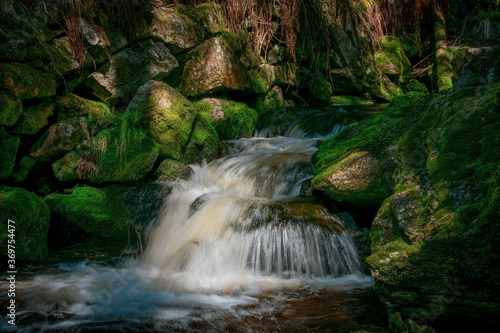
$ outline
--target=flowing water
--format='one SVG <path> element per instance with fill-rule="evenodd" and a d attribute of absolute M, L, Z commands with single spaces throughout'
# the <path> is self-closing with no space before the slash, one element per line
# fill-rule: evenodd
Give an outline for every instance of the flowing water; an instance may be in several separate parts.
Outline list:
<path fill-rule="evenodd" d="M 148 245 L 139 259 L 116 259 L 101 264 L 88 261 L 60 264 L 32 275 L 26 274 L 17 281 L 17 324 L 23 331 L 72 332 L 158 332 L 169 331 L 194 332 L 221 331 L 248 332 L 297 332 L 308 331 L 349 332 L 353 331 L 386 332 L 384 313 L 371 290 L 373 279 L 362 273 L 349 219 L 331 213 L 304 193 L 314 172 L 309 160 L 321 141 L 343 128 L 339 125 L 331 127 L 327 135 L 307 135 L 297 126 L 291 126 L 283 136 L 272 137 L 269 130 L 259 131 L 254 138 L 229 141 L 230 154 L 209 164 L 194 165 L 190 179 L 165 184 L 173 188 L 165 199 L 157 220 L 147 228 Z M 2 320 L 0 327 L 2 331 L 17 331 Z M 2 292 L 0 303 L 8 301 Z M 8 284 L 1 284 L 3 291 Z"/>

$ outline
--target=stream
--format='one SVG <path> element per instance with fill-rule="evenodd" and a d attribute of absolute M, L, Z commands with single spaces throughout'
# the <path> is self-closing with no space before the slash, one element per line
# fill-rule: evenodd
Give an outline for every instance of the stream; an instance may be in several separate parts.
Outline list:
<path fill-rule="evenodd" d="M 322 121 L 321 130 L 312 132 L 302 123 L 258 130 L 253 138 L 227 141 L 229 150 L 226 156 L 207 164 L 193 165 L 190 179 L 164 183 L 170 188 L 153 223 L 146 227 L 147 243 L 142 254 L 136 258 L 122 257 L 99 262 L 88 260 L 62 263 L 18 275 L 16 283 L 16 328 L 1 319 L 0 328 L 2 332 L 231 332 L 351 332 L 355 331 L 388 332 L 386 313 L 372 289 L 373 279 L 362 272 L 360 261 L 353 237 L 356 227 L 348 214 L 333 214 L 308 193 L 308 185 L 314 174 L 310 159 L 322 141 L 343 129 L 344 125 Z M 7 302 L 8 285 L 2 276 L 0 304 Z M 306 118 L 328 119 L 322 109 Z M 334 109 L 338 113 L 346 110 Z"/>

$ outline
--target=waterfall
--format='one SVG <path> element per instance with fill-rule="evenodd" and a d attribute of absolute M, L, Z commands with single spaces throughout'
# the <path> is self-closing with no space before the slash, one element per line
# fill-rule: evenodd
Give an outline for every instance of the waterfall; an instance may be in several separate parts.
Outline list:
<path fill-rule="evenodd" d="M 300 195 L 302 186 L 314 176 L 310 159 L 318 144 L 324 137 L 307 137 L 297 126 L 289 127 L 284 136 L 271 138 L 259 137 L 227 141 L 231 148 L 230 155 L 207 164 L 193 165 L 193 172 L 189 180 L 181 180 L 169 185 L 174 187 L 165 202 L 158 221 L 149 231 L 149 244 L 143 256 L 143 262 L 159 269 L 162 274 L 181 274 L 186 278 L 200 277 L 213 279 L 244 274 L 267 275 L 282 277 L 338 277 L 359 271 L 360 263 L 350 230 L 344 224 L 343 219 L 330 213 L 323 207 Z M 343 126 L 335 126 L 332 135 L 341 130 Z"/>

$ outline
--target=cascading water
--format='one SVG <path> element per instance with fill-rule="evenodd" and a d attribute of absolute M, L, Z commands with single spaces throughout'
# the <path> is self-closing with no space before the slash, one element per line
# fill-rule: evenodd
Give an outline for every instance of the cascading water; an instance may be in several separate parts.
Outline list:
<path fill-rule="evenodd" d="M 229 331 L 290 332 L 317 331 L 346 332 L 363 330 L 386 333 L 384 311 L 370 291 L 373 279 L 361 273 L 359 260 L 347 218 L 331 213 L 304 193 L 313 175 L 310 159 L 320 141 L 343 128 L 339 125 L 328 128 L 325 136 L 304 134 L 298 126 L 291 126 L 283 136 L 271 137 L 271 130 L 258 131 L 255 138 L 228 141 L 230 154 L 209 164 L 193 165 L 191 178 L 167 183 L 168 193 L 155 223 L 148 227 L 148 245 L 140 259 L 115 259 L 101 264 L 88 261 L 61 264 L 18 278 L 16 296 L 18 306 L 16 327 L 0 322 L 0 331 L 49 332 L 172 332 Z M 0 304 L 8 304 L 7 292 L 0 294 Z M 0 290 L 7 290 L 9 285 L 1 282 Z"/>
<path fill-rule="evenodd" d="M 297 200 L 304 182 L 311 179 L 313 170 L 309 162 L 319 138 L 307 138 L 296 126 L 287 132 L 295 137 L 264 138 L 260 137 L 229 141 L 233 154 L 208 164 L 193 166 L 194 172 L 188 181 L 178 181 L 167 200 L 158 225 L 151 230 L 150 242 L 144 256 L 144 263 L 158 267 L 164 273 L 182 273 L 187 279 L 208 280 L 213 281 L 220 276 L 226 280 L 231 276 L 238 277 L 245 274 L 269 275 L 274 274 L 281 277 L 338 277 L 358 271 L 360 267 L 356 249 L 350 232 L 339 217 L 330 214 L 322 207 L 304 200 Z"/>

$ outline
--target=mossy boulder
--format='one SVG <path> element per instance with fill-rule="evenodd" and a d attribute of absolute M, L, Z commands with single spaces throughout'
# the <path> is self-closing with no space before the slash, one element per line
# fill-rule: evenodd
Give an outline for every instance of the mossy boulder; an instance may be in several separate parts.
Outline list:
<path fill-rule="evenodd" d="M 381 39 L 380 44 L 381 45 L 380 49 L 375 52 L 374 59 L 377 66 L 381 72 L 389 77 L 394 82 L 400 85 L 409 81 L 411 77 L 411 64 L 403 49 L 403 45 L 396 36 L 386 36 Z"/>
<path fill-rule="evenodd" d="M 53 76 L 34 69 L 27 64 L 17 63 L 2 63 L 0 66 L 0 88 L 7 89 L 14 98 L 25 99 L 49 97 L 56 94 L 56 82 Z"/>
<path fill-rule="evenodd" d="M 177 61 L 163 43 L 156 43 L 143 49 L 135 48 L 129 48 L 121 51 L 113 55 L 109 62 L 105 64 L 96 72 L 90 74 L 85 83 L 88 90 L 92 92 L 95 96 L 103 101 L 111 102 L 132 92 L 139 86 L 150 80 L 161 80 L 178 65 Z"/>
<path fill-rule="evenodd" d="M 258 113 L 254 109 L 250 108 L 245 104 L 227 100 L 212 98 L 205 98 L 195 104 L 201 114 L 205 116 L 208 121 L 214 128 L 221 140 L 229 140 L 252 136 L 258 119 Z"/>
<path fill-rule="evenodd" d="M 392 175 L 396 167 L 394 161 L 396 144 L 402 135 L 407 132 L 418 119 L 427 102 L 426 98 L 416 101 L 403 98 L 398 98 L 381 112 L 347 128 L 335 136 L 322 143 L 313 157 L 316 172 L 316 176 L 312 181 L 314 188 L 323 191 L 334 200 L 352 205 L 356 207 L 368 207 L 376 210 L 384 200 L 392 194 L 393 184 Z"/>
<path fill-rule="evenodd" d="M 416 102 L 423 98 L 428 100 L 419 119 L 396 145 L 395 191 L 381 206 L 373 223 L 370 234 L 372 255 L 366 260 L 376 281 L 375 290 L 392 311 L 416 322 L 439 326 L 454 323 L 452 327 L 462 327 L 480 322 L 493 327 L 498 325 L 500 285 L 494 277 L 500 274 L 500 248 L 497 240 L 500 235 L 499 219 L 500 169 L 498 165 L 500 145 L 497 128 L 500 121 L 499 113 L 491 112 L 494 105 L 493 93 L 499 87 L 499 83 L 477 87 L 465 87 L 447 95 L 438 95 L 433 99 L 414 97 L 409 100 Z"/>
<path fill-rule="evenodd" d="M 274 66 L 275 70 L 275 77 L 276 75 L 275 84 L 285 86 L 298 86 L 299 82 L 297 75 L 297 70 L 298 68 L 296 64 L 292 63 L 288 63 L 284 64 L 279 64 Z"/>
<path fill-rule="evenodd" d="M 152 12 L 153 15 L 151 24 L 152 30 L 152 37 L 157 41 L 164 43 L 174 55 L 180 52 L 194 47 L 200 44 L 203 40 L 203 31 L 200 26 L 187 16 L 180 13 L 171 8 L 161 7 L 155 7 Z"/>
<path fill-rule="evenodd" d="M 364 87 L 364 91 L 370 95 L 374 99 L 382 101 L 390 101 L 394 98 L 403 94 L 401 88 L 391 81 L 385 74 L 381 72 L 375 61 L 373 53 L 366 51 L 363 56 L 363 70 L 364 70 L 362 83 Z"/>
<path fill-rule="evenodd" d="M 361 55 L 358 49 L 353 42 L 349 36 L 339 25 L 335 24 L 328 25 L 329 34 L 331 38 L 332 42 L 332 46 L 335 54 L 340 56 L 343 67 L 347 67 L 351 69 L 356 76 L 361 76 L 363 72 L 363 68 L 362 64 Z"/>
<path fill-rule="evenodd" d="M 226 46 L 220 38 L 215 37 L 206 41 L 188 53 L 186 60 L 179 87 L 180 92 L 187 96 L 199 96 L 219 92 L 249 89 L 250 85 L 247 71 L 245 67 L 228 46 Z"/>
<path fill-rule="evenodd" d="M 4 128 L 0 126 L 0 157 L 1 155 L 0 164 L 0 182 L 4 182 L 8 178 L 12 171 L 14 167 L 19 146 L 19 138 L 15 136 L 12 136 L 7 133 Z"/>
<path fill-rule="evenodd" d="M 131 220 L 126 207 L 122 200 L 112 190 L 105 188 L 102 189 L 90 187 L 77 187 L 72 194 L 52 194 L 46 197 L 46 201 L 50 209 L 52 216 L 52 220 L 57 220 L 59 224 L 68 223 L 78 227 L 85 232 L 102 240 L 126 243 L 131 226 Z"/>
<path fill-rule="evenodd" d="M 0 90 L 0 126 L 11 126 L 15 124 L 19 117 L 22 113 L 23 107 L 21 100 L 15 98 L 11 99 L 8 94 L 4 91 Z"/>
<path fill-rule="evenodd" d="M 254 107 L 261 115 L 267 112 L 271 111 L 276 111 L 281 109 L 284 107 L 285 103 L 282 89 L 278 86 L 274 86 L 263 96 L 258 97 Z M 299 100 L 301 97 L 297 95 L 293 97 L 298 97 Z M 307 103 L 302 98 L 301 102 Z"/>
<path fill-rule="evenodd" d="M 42 260 L 48 255 L 47 240 L 47 236 L 49 228 L 50 214 L 49 206 L 39 197 L 25 189 L 0 186 L 0 225 L 3 231 L 0 238 L 0 243 L 2 247 L 2 254 L 7 256 L 8 244 L 15 246 L 15 259 L 20 260 L 37 261 Z M 13 234 L 8 233 L 9 226 L 13 227 Z M 10 240 L 14 240 L 16 242 L 9 242 Z"/>
<path fill-rule="evenodd" d="M 9 132 L 13 133 L 26 134 L 30 134 L 30 135 L 38 133 L 41 129 L 49 124 L 48 118 L 53 115 L 54 110 L 55 106 L 50 99 L 41 99 L 38 104 L 24 108 L 23 112 L 16 124 L 13 127 L 9 128 Z"/>
<path fill-rule="evenodd" d="M 336 95 L 338 96 L 332 96 L 331 101 L 330 99 L 330 104 L 335 105 L 368 105 L 373 104 L 373 101 L 360 97 L 356 96 Z"/>
<path fill-rule="evenodd" d="M 70 93 L 66 95 L 57 98 L 55 102 L 58 110 L 58 116 L 59 120 L 64 120 L 69 118 L 78 117 L 86 117 L 87 119 L 109 117 L 111 113 L 108 106 L 104 103 L 87 99 L 79 96 L 73 93 Z"/>
<path fill-rule="evenodd" d="M 151 137 L 160 148 L 160 158 L 169 158 L 181 161 L 186 146 L 188 143 L 197 112 L 192 103 L 176 90 L 163 82 L 155 81 L 149 81 L 140 87 L 130 103 L 128 107 L 128 112 L 137 113 L 142 127 L 148 131 Z"/>
<path fill-rule="evenodd" d="M 88 147 L 90 138 L 87 126 L 87 120 L 83 117 L 76 117 L 61 121 L 51 126 L 33 146 L 30 151 L 30 156 L 31 156 L 40 161 L 53 161 L 70 151 Z"/>

